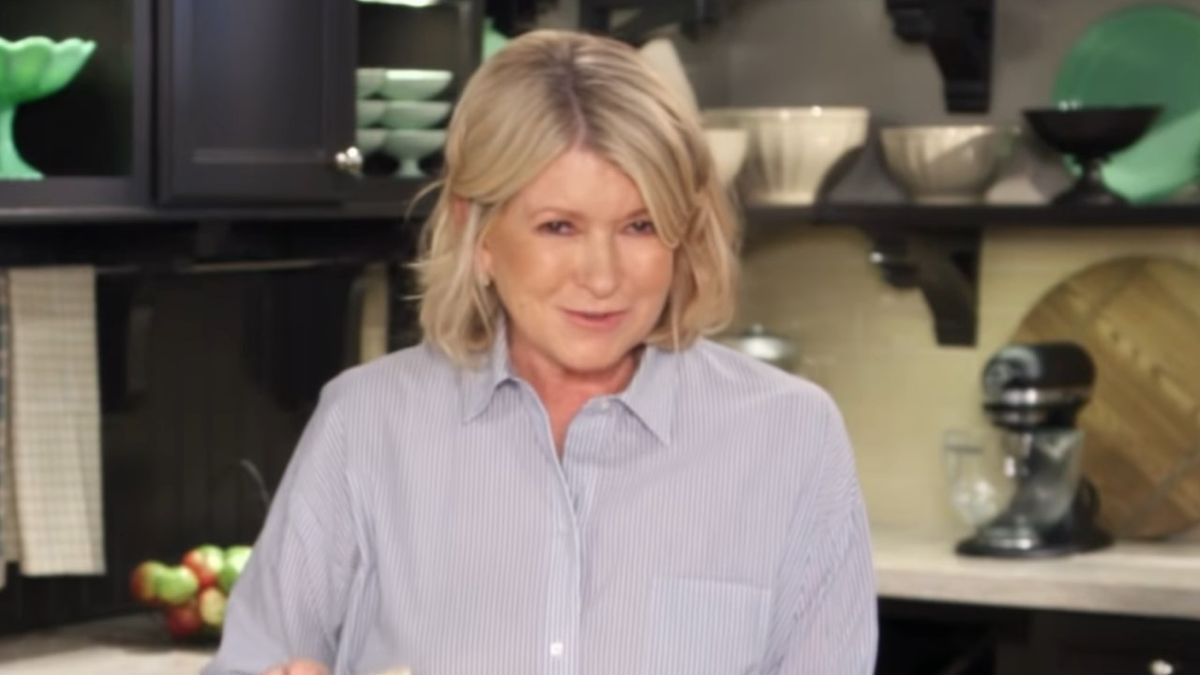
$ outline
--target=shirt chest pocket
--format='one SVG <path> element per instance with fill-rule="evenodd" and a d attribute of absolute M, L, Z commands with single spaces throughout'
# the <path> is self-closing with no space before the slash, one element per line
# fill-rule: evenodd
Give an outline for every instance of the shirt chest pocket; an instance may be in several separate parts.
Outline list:
<path fill-rule="evenodd" d="M 770 591 L 753 586 L 697 579 L 659 578 L 654 581 L 648 606 L 646 648 L 643 675 L 661 675 L 669 673 L 686 673 L 690 675 L 740 675 L 758 672 L 766 643 L 770 604 Z"/>

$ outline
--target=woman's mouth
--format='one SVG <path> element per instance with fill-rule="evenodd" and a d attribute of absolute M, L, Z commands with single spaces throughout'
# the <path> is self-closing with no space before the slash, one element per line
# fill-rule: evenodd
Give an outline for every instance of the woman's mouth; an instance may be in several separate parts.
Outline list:
<path fill-rule="evenodd" d="M 599 312 L 568 310 L 564 310 L 570 320 L 578 326 L 595 330 L 604 330 L 611 329 L 617 326 L 625 315 L 626 311 L 609 311 Z"/>

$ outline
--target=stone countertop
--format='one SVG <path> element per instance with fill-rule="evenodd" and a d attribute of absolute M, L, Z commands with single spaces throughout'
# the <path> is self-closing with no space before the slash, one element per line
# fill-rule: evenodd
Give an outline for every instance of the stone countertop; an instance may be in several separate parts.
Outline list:
<path fill-rule="evenodd" d="M 1003 606 L 1021 608 L 1080 611 L 1200 620 L 1200 544 L 1149 544 L 1123 543 L 1101 551 L 1063 558 L 1032 560 L 1003 560 L 960 557 L 953 552 L 953 538 L 878 527 L 872 533 L 879 594 L 887 598 Z M 189 646 L 171 642 L 157 614 L 146 613 L 92 622 L 0 639 L 0 675 L 67 675 L 80 672 L 95 675 L 195 675 L 212 656 L 216 644 Z"/>
<path fill-rule="evenodd" d="M 1107 613 L 1150 617 L 1200 620 L 1200 543 L 1144 543 L 1122 542 L 1102 550 L 1060 558 L 1004 560 L 962 557 L 953 552 L 955 541 L 949 537 L 876 527 L 872 534 L 879 595 L 886 598 L 962 603 L 1022 608 Z"/>
<path fill-rule="evenodd" d="M 91 675 L 196 675 L 212 656 L 215 650 L 215 644 L 191 646 L 180 645 L 171 641 L 158 614 L 146 613 L 96 621 L 0 639 L 0 675 L 72 675 L 76 673 Z"/>

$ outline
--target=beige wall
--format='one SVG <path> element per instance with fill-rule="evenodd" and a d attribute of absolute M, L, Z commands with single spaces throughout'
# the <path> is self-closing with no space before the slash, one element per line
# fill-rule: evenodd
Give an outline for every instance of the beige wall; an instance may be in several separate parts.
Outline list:
<path fill-rule="evenodd" d="M 1200 231 L 1184 228 L 999 228 L 985 232 L 981 265 L 979 342 L 976 348 L 939 347 L 935 344 L 929 311 L 918 291 L 890 289 L 867 260 L 868 241 L 856 228 L 796 226 L 794 234 L 773 240 L 746 253 L 742 307 L 737 324 L 756 322 L 795 340 L 802 354 L 797 371 L 829 389 L 841 406 L 855 444 L 859 468 L 873 523 L 877 526 L 902 526 L 946 532 L 963 530 L 947 501 L 939 440 L 945 428 L 987 425 L 979 410 L 979 373 L 987 357 L 1003 344 L 1032 304 L 1059 281 L 1093 263 L 1124 255 L 1174 256 L 1200 265 Z"/>

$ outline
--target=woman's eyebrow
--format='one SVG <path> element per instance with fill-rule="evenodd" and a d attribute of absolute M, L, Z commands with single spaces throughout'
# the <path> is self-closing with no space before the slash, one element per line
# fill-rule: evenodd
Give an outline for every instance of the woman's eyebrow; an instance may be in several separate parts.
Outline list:
<path fill-rule="evenodd" d="M 532 208 L 530 213 L 535 216 L 547 213 L 551 213 L 559 215 L 563 215 L 575 219 L 581 219 L 584 215 L 580 212 L 566 207 L 549 205 Z"/>
<path fill-rule="evenodd" d="M 549 206 L 536 207 L 531 210 L 531 215 L 536 216 L 546 213 L 550 213 L 562 215 L 577 220 L 583 220 L 587 218 L 583 213 L 567 207 L 554 206 L 548 205 Z M 649 210 L 645 207 L 641 207 L 618 219 L 622 221 L 649 215 Z"/>

